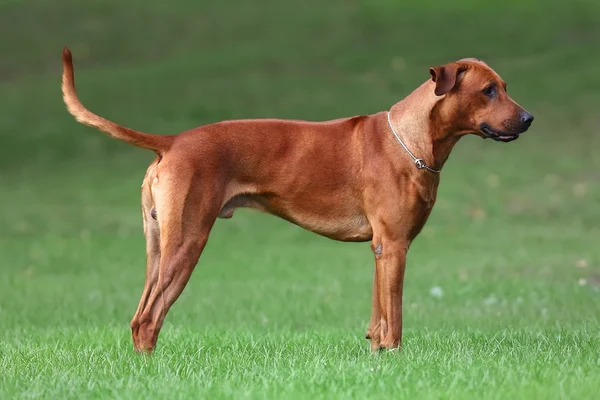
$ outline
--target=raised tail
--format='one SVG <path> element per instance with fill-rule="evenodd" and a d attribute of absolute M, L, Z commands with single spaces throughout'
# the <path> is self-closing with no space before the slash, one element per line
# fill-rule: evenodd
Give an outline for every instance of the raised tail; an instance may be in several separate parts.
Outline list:
<path fill-rule="evenodd" d="M 65 46 L 63 50 L 62 59 L 63 63 L 62 86 L 63 99 L 69 112 L 73 115 L 78 122 L 95 128 L 115 138 L 135 146 L 155 151 L 157 154 L 161 155 L 171 147 L 174 136 L 163 136 L 144 133 L 128 128 L 119 125 L 95 114 L 86 108 L 80 101 L 75 91 L 74 73 L 72 59 L 72 55 L 69 49 Z"/>

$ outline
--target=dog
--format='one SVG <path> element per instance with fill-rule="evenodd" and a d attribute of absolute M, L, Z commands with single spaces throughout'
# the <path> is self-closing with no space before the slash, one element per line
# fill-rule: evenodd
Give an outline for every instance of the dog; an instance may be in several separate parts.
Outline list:
<path fill-rule="evenodd" d="M 229 120 L 206 125 L 175 135 L 152 135 L 121 126 L 89 111 L 76 95 L 71 51 L 66 46 L 63 51 L 62 93 L 67 109 L 80 123 L 96 128 L 114 138 L 157 153 L 144 176 L 141 198 L 147 259 L 146 280 L 138 307 L 130 324 L 135 351 L 153 352 L 166 314 L 184 289 L 208 239 L 211 229 L 217 218 L 231 218 L 237 208 L 248 207 L 272 214 L 320 235 L 339 241 L 354 242 L 370 241 L 375 263 L 372 293 L 372 312 L 366 335 L 372 350 L 401 348 L 402 334 L 402 299 L 407 251 L 427 220 L 435 203 L 441 170 L 456 142 L 467 133 L 501 142 L 514 141 L 529 128 L 534 117 L 508 96 L 505 81 L 482 60 L 470 58 L 431 68 L 429 79 L 387 111 L 320 122 L 274 119 Z"/>

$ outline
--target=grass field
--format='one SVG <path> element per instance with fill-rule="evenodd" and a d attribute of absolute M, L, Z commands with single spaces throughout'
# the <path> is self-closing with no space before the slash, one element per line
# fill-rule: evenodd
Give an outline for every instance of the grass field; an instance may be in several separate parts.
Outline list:
<path fill-rule="evenodd" d="M 595 399 L 600 388 L 600 159 L 599 105 L 600 101 L 600 5 L 594 1 L 505 1 L 502 6 L 471 0 L 434 4 L 388 0 L 278 1 L 150 1 L 0 0 L 0 230 L 0 398 L 300 398 Z M 225 118 L 276 117 L 322 120 L 384 110 L 429 77 L 427 68 L 467 56 L 483 58 L 507 80 L 510 94 L 537 117 L 532 127 L 520 140 L 506 145 L 471 137 L 461 140 L 444 168 L 437 204 L 426 227 L 409 252 L 405 294 L 404 350 L 371 356 L 364 335 L 370 312 L 372 257 L 368 244 L 345 244 L 318 237 L 273 217 L 242 209 L 233 219 L 218 222 L 187 288 L 169 314 L 152 358 L 133 353 L 128 325 L 140 296 L 146 271 L 138 189 L 152 154 L 121 144 L 75 122 L 64 109 L 59 91 L 61 47 L 66 43 L 73 50 L 80 97 L 91 110 L 118 122 L 147 132 L 172 133 Z"/>

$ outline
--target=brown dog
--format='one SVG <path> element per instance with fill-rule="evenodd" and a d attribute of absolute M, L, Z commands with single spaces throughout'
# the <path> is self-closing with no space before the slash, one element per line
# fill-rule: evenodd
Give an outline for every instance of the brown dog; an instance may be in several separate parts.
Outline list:
<path fill-rule="evenodd" d="M 138 308 L 131 322 L 135 350 L 152 352 L 166 314 L 183 290 L 198 260 L 217 217 L 230 218 L 238 207 L 252 207 L 278 216 L 318 234 L 340 241 L 370 241 L 375 258 L 371 318 L 366 335 L 373 349 L 401 347 L 402 321 L 402 298 L 406 252 L 428 218 L 435 201 L 440 171 L 456 142 L 466 133 L 505 142 L 514 140 L 531 125 L 533 117 L 507 95 L 505 82 L 484 63 L 475 59 L 467 59 L 430 69 L 431 78 L 387 112 L 320 122 L 269 119 L 226 121 L 207 125 L 172 136 L 151 135 L 120 126 L 93 113 L 84 107 L 76 95 L 71 53 L 65 46 L 63 53 L 62 92 L 68 110 L 79 122 L 96 128 L 120 140 L 156 152 L 157 156 L 148 169 L 142 185 L 142 204 L 144 231 L 147 243 L 147 262 L 146 281 Z"/>

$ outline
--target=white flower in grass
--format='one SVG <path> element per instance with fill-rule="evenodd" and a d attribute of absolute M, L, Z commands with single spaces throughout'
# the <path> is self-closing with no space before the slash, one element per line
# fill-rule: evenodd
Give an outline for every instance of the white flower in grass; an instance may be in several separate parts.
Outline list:
<path fill-rule="evenodd" d="M 439 298 L 443 297 L 443 292 L 442 288 L 438 286 L 435 286 L 431 288 L 429 292 L 432 297 Z"/>

